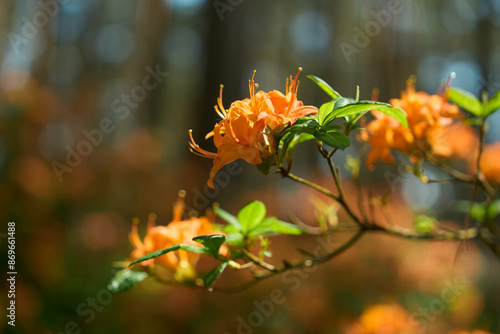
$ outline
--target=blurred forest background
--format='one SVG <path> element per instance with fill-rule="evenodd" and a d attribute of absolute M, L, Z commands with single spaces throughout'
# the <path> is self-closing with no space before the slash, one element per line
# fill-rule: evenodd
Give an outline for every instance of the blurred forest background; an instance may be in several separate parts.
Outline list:
<path fill-rule="evenodd" d="M 127 292 L 110 297 L 105 289 L 114 272 L 113 261 L 125 260 L 132 248 L 127 238 L 133 216 L 144 222 L 151 211 L 158 215 L 158 224 L 167 224 L 172 218 L 172 204 L 181 188 L 187 190 L 187 206 L 201 213 L 215 201 L 232 213 L 253 199 L 263 200 L 272 214 L 284 220 L 292 212 L 306 222 L 314 223 L 314 205 L 307 200 L 311 193 L 273 174 L 265 178 L 252 166 L 240 164 L 243 171 L 213 191 L 205 186 L 212 163 L 188 152 L 188 128 L 202 147 L 213 149 L 203 138 L 218 119 L 213 109 L 220 84 L 224 84 L 224 106 L 248 96 L 248 82 L 254 69 L 261 90 L 284 89 L 285 79 L 303 67 L 298 99 L 317 106 L 329 99 L 306 75 L 319 75 L 343 95 L 354 96 L 358 84 L 362 99 L 370 99 L 372 88 L 379 87 L 381 102 L 399 96 L 409 75 L 417 75 L 417 89 L 433 93 L 452 70 L 457 74 L 455 85 L 478 94 L 486 89 L 490 94 L 500 88 L 500 0 L 395 1 L 398 10 L 384 19 L 380 15 L 394 6 L 394 1 L 204 0 L 113 0 L 5 1 L 0 3 L 0 190 L 1 252 L 6 255 L 6 222 L 15 220 L 17 249 L 16 328 L 7 327 L 7 317 L 0 317 L 0 326 L 17 333 L 122 333 L 355 333 L 355 323 L 368 307 L 379 304 L 403 308 L 418 321 L 423 333 L 445 333 L 452 328 L 480 328 L 500 334 L 500 268 L 498 260 L 471 242 L 454 265 L 458 244 L 413 242 L 377 235 L 367 236 L 351 250 L 313 272 L 271 279 L 239 294 L 227 295 L 185 288 L 164 287 L 150 280 Z M 454 199 L 468 199 L 468 187 L 420 185 L 416 178 L 403 175 L 389 202 L 392 215 L 399 224 L 411 224 L 414 214 L 425 213 L 460 224 L 464 217 L 451 209 Z M 284 292 L 285 299 L 261 324 L 245 330 L 241 325 L 276 288 Z M 305 157 L 294 164 L 300 174 L 316 180 L 327 180 L 326 171 L 307 144 L 296 156 Z M 285 250 L 289 260 L 301 256 L 294 248 L 313 248 L 319 241 L 305 238 L 275 238 L 271 245 L 278 262 Z M 362 172 L 362 182 L 378 196 L 390 190 L 383 170 L 399 171 L 396 166 L 377 166 L 375 173 Z M 442 293 L 458 276 L 465 284 L 452 302 L 440 303 Z M 491 119 L 487 142 L 500 141 L 500 112 Z M 244 275 L 229 274 L 221 279 L 227 283 L 245 279 Z M 358 157 L 364 148 L 356 142 L 347 152 Z M 6 293 L 1 293 L 0 308 L 6 309 Z M 336 158 L 340 167 L 347 156 L 343 153 Z M 368 40 L 359 39 L 369 29 Z M 425 316 L 419 313 L 423 309 L 432 310 Z M 346 45 L 357 49 L 346 53 Z M 2 271 L 7 257 L 2 255 Z"/>

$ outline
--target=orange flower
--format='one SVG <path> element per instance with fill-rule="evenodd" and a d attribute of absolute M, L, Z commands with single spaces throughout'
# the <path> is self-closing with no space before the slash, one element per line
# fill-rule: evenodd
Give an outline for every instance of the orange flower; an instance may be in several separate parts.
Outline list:
<path fill-rule="evenodd" d="M 223 107 L 222 100 L 222 85 L 215 110 L 222 119 L 219 123 L 215 125 L 214 130 L 207 134 L 206 139 L 213 137 L 214 143 L 217 148 L 217 153 L 210 152 L 202 149 L 195 143 L 190 130 L 190 145 L 192 153 L 215 160 L 207 184 L 214 189 L 213 179 L 217 172 L 225 165 L 240 158 L 251 164 L 258 165 L 275 152 L 279 134 L 284 128 L 295 123 L 297 118 L 317 113 L 317 108 L 310 106 L 304 106 L 302 102 L 297 100 L 298 78 L 299 70 L 294 80 L 287 80 L 285 95 L 276 90 L 267 93 L 263 91 L 256 92 L 257 85 L 254 80 L 255 71 L 249 83 L 250 98 L 233 102 L 228 110 Z"/>
<path fill-rule="evenodd" d="M 373 334 L 378 333 L 382 334 L 417 333 L 416 323 L 412 317 L 407 312 L 407 311 L 397 304 L 391 305 L 374 305 L 365 310 L 359 319 L 360 320 L 348 329 L 347 334 Z"/>
<path fill-rule="evenodd" d="M 138 234 L 138 219 L 134 220 L 129 238 L 131 243 L 135 248 L 130 257 L 131 261 L 155 251 L 171 247 L 177 244 L 181 244 L 202 245 L 192 240 L 193 237 L 200 235 L 209 235 L 220 232 L 215 232 L 212 228 L 212 224 L 214 220 L 213 214 L 209 214 L 207 217 L 193 218 L 182 220 L 182 216 L 184 211 L 184 192 L 180 192 L 178 200 L 174 204 L 174 211 L 173 220 L 166 226 L 154 226 L 156 217 L 153 213 L 148 218 L 147 234 L 142 242 Z M 173 273 L 176 280 L 181 281 L 192 279 L 196 276 L 195 266 L 198 260 L 200 255 L 182 250 L 178 250 L 174 252 L 170 252 L 159 257 L 142 262 L 138 264 L 144 267 L 152 267 L 156 264 L 160 264 Z"/>
<path fill-rule="evenodd" d="M 416 155 L 432 150 L 436 156 L 441 152 L 450 153 L 443 149 L 443 139 L 447 133 L 448 129 L 454 124 L 454 120 L 463 117 L 456 105 L 448 103 L 445 96 L 435 95 L 430 95 L 424 92 L 415 92 L 415 78 L 410 78 L 407 82 L 407 86 L 400 99 L 390 99 L 391 104 L 406 111 L 409 124 L 407 129 L 393 118 L 376 110 L 372 112 L 376 119 L 367 124 L 367 133 L 362 133 L 362 139 L 369 142 L 372 148 L 367 157 L 367 166 L 372 170 L 374 162 L 380 159 L 387 162 L 393 162 L 394 158 L 391 153 L 391 149 L 398 150 L 415 158 Z M 433 151 L 439 146 L 440 150 Z"/>
<path fill-rule="evenodd" d="M 285 95 L 279 91 L 275 90 L 268 93 L 259 115 L 259 119 L 265 119 L 267 127 L 276 132 L 278 132 L 288 125 L 293 125 L 298 118 L 319 113 L 318 110 L 315 106 L 304 106 L 302 102 L 297 99 L 297 93 L 299 84 L 298 80 L 298 76 L 302 69 L 300 67 L 294 79 L 290 76 L 286 83 L 286 93 Z"/>
<path fill-rule="evenodd" d="M 500 152 L 500 142 L 496 142 L 485 146 L 481 156 L 480 163 L 480 167 L 485 177 L 489 182 L 493 184 L 500 185 L 500 164 L 499 160 Z M 473 164 L 476 162 L 472 162 Z"/>
<path fill-rule="evenodd" d="M 449 158 L 455 157 L 462 160 L 470 162 L 477 160 L 477 156 L 479 144 L 479 139 L 474 129 L 470 126 L 463 125 L 462 123 L 456 122 L 450 126 L 442 130 L 440 134 L 434 137 L 433 145 L 432 146 L 433 154 L 440 157 Z"/>

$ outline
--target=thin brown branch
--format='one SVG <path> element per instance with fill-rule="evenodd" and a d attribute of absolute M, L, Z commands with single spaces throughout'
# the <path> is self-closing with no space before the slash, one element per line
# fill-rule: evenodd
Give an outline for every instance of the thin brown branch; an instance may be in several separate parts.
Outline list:
<path fill-rule="evenodd" d="M 378 225 L 374 224 L 366 227 L 367 230 L 377 232 L 381 232 L 396 236 L 405 238 L 410 239 L 417 239 L 433 241 L 457 241 L 471 239 L 478 237 L 478 229 L 474 227 L 475 228 L 464 229 L 466 230 L 432 232 L 421 234 L 415 233 L 414 229 L 395 226 L 385 227 Z"/>
<path fill-rule="evenodd" d="M 251 261 L 257 265 L 267 270 L 272 272 L 276 272 L 276 268 L 272 265 L 263 261 L 262 261 L 249 251 L 243 248 L 242 251 L 243 254 Z"/>
<path fill-rule="evenodd" d="M 299 177 L 281 168 L 280 170 L 279 170 L 284 177 L 287 177 L 295 181 L 303 184 L 314 189 L 319 192 L 335 200 L 338 200 L 336 196 L 331 192 L 327 189 L 320 186 L 309 181 Z"/>

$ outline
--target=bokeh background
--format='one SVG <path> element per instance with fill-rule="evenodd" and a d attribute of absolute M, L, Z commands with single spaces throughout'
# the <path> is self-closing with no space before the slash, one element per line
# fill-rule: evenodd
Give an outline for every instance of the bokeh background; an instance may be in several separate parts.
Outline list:
<path fill-rule="evenodd" d="M 205 186 L 211 163 L 188 152 L 188 129 L 193 129 L 196 141 L 208 149 L 214 147 L 202 139 L 218 119 L 213 110 L 220 84 L 224 84 L 224 105 L 248 95 L 247 85 L 253 71 L 262 90 L 284 89 L 285 78 L 303 66 L 299 96 L 306 104 L 320 105 L 329 98 L 304 76 L 310 73 L 322 77 L 343 95 L 354 96 L 358 84 L 363 99 L 370 98 L 372 88 L 379 87 L 382 102 L 399 95 L 409 75 L 418 75 L 417 89 L 433 93 L 452 70 L 457 74 L 455 85 L 478 94 L 486 90 L 490 94 L 500 88 L 500 0 L 391 1 L 207 0 L 71 0 L 11 1 L 0 1 L 0 190 L 1 252 L 6 255 L 7 221 L 16 221 L 17 263 L 17 327 L 7 326 L 7 317 L 0 317 L 0 326 L 17 333 L 207 333 L 359 333 L 360 322 L 403 321 L 413 315 L 420 333 L 445 333 L 452 329 L 480 328 L 500 334 L 500 265 L 488 250 L 471 243 L 454 263 L 459 244 L 414 242 L 377 235 L 366 236 L 352 249 L 313 272 L 274 278 L 238 294 L 228 295 L 184 288 L 171 288 L 147 280 L 132 290 L 110 297 L 105 289 L 114 271 L 113 262 L 125 260 L 132 249 L 127 238 L 133 216 L 145 221 L 149 212 L 156 212 L 160 225 L 170 222 L 173 202 L 181 188 L 187 191 L 186 205 L 201 212 L 215 201 L 232 213 L 254 198 L 266 202 L 269 212 L 285 220 L 291 212 L 309 223 L 315 221 L 311 193 L 273 174 L 265 178 L 252 166 L 241 164 L 242 172 L 231 177 L 229 184 L 211 191 Z M 403 174 L 388 203 L 392 215 L 399 224 L 411 224 L 414 214 L 425 213 L 458 225 L 464 217 L 451 209 L 453 200 L 468 197 L 468 187 L 442 186 L 421 186 L 415 178 Z M 307 144 L 296 153 L 302 158 L 294 163 L 298 173 L 329 185 L 325 169 Z M 289 260 L 302 257 L 295 247 L 314 249 L 319 241 L 313 238 L 274 238 L 271 246 L 278 261 L 285 251 Z M 362 183 L 381 199 L 390 189 L 384 171 L 398 172 L 397 166 L 378 166 L 374 173 L 362 172 Z M 241 326 L 277 288 L 287 301 L 274 307 L 258 326 Z M 492 117 L 487 142 L 500 141 L 500 117 Z M 442 294 L 458 278 L 461 283 L 452 302 L 440 303 Z M 157 73 L 158 85 L 144 90 L 144 78 L 152 71 Z M 356 142 L 348 153 L 362 158 L 363 146 Z M 231 274 L 221 279 L 227 283 L 245 279 L 244 275 Z M 346 154 L 338 152 L 337 163 L 343 167 Z M 6 310 L 6 293 L 0 295 L 0 308 Z M 355 192 L 345 171 L 347 193 Z M 366 310 L 374 305 L 388 305 L 368 314 Z M 96 144 L 85 146 L 90 132 Z M 341 242 L 347 236 L 339 234 L 332 242 Z M 78 160 L 72 150 L 86 152 Z M 6 256 L 2 255 L 2 270 L 6 272 Z M 376 333 L 394 333 L 386 328 Z"/>

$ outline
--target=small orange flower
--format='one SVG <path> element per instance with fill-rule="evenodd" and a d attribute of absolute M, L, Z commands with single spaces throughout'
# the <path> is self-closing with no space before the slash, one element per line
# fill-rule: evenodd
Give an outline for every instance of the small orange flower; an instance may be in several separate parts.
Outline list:
<path fill-rule="evenodd" d="M 393 118 L 376 110 L 372 112 L 376 119 L 367 124 L 367 133 L 362 133 L 362 139 L 369 142 L 372 148 L 367 157 L 366 165 L 372 170 L 374 162 L 380 159 L 387 162 L 394 162 L 391 150 L 397 150 L 411 155 L 414 160 L 418 154 L 427 152 L 431 149 L 434 155 L 456 153 L 443 149 L 443 141 L 452 125 L 456 123 L 455 119 L 464 118 L 456 105 L 447 102 L 445 96 L 435 95 L 430 95 L 424 92 L 415 92 L 415 78 L 410 78 L 407 82 L 407 86 L 400 99 L 391 99 L 390 103 L 395 107 L 405 110 L 407 114 L 408 128 L 406 128 Z"/>
<path fill-rule="evenodd" d="M 500 185 L 500 163 L 499 159 L 500 155 L 500 142 L 495 142 L 491 144 L 486 145 L 482 153 L 480 161 L 480 167 L 482 172 L 487 180 L 491 183 L 496 185 Z M 472 162 L 473 164 L 476 162 Z"/>
<path fill-rule="evenodd" d="M 317 108 L 312 106 L 304 106 L 302 102 L 297 100 L 298 78 L 299 70 L 294 80 L 287 80 L 285 95 L 275 90 L 267 93 L 263 91 L 255 92 L 258 86 L 254 80 L 255 71 L 249 83 L 250 98 L 233 102 L 228 110 L 223 107 L 222 100 L 222 85 L 215 110 L 222 119 L 219 123 L 215 125 L 214 130 L 207 134 L 206 139 L 213 137 L 214 143 L 217 148 L 217 153 L 210 152 L 202 149 L 195 143 L 190 130 L 190 145 L 192 153 L 215 160 L 207 184 L 214 189 L 213 179 L 217 172 L 225 165 L 240 158 L 251 164 L 258 165 L 275 152 L 276 138 L 284 128 L 295 123 L 297 118 L 317 113 Z"/>
<path fill-rule="evenodd" d="M 407 311 L 397 304 L 390 305 L 374 305 L 365 310 L 360 317 L 358 322 L 353 325 L 347 330 L 346 334 L 382 334 L 417 333 L 417 328 L 416 323 L 413 318 L 409 315 Z"/>
<path fill-rule="evenodd" d="M 195 236 L 221 233 L 212 229 L 212 224 L 215 217 L 211 213 L 207 217 L 193 218 L 182 220 L 182 216 L 184 211 L 184 192 L 180 192 L 178 200 L 174 204 L 174 211 L 173 220 L 166 226 L 154 226 L 156 217 L 153 213 L 148 218 L 147 234 L 142 242 L 139 236 L 137 227 L 139 219 L 135 219 L 129 237 L 131 244 L 136 248 L 132 252 L 130 258 L 131 261 L 155 251 L 171 247 L 177 244 L 188 244 L 201 246 L 201 244 L 192 240 Z M 145 267 L 152 267 L 156 264 L 160 264 L 173 273 L 176 280 L 181 281 L 192 279 L 196 276 L 195 266 L 198 260 L 200 255 L 182 250 L 168 253 L 156 258 L 141 262 L 138 265 Z"/>

